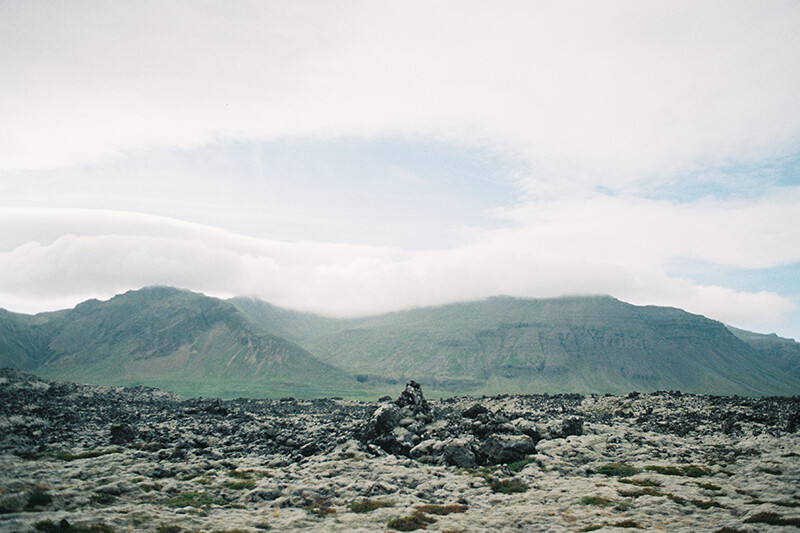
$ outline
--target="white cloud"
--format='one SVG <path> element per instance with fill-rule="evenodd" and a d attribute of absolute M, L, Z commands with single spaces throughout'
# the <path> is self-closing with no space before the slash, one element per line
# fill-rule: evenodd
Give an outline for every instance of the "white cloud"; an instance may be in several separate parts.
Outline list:
<path fill-rule="evenodd" d="M 253 294 L 282 305 L 329 313 L 363 313 L 494 295 L 551 296 L 568 293 L 608 293 L 633 302 L 673 305 L 735 323 L 772 319 L 791 310 L 787 296 L 702 285 L 664 274 L 671 261 L 695 260 L 736 268 L 768 268 L 800 262 L 800 191 L 789 187 L 752 201 L 708 200 L 679 204 L 636 197 L 661 179 L 671 184 L 708 172 L 720 184 L 719 168 L 759 164 L 796 153 L 800 134 L 800 6 L 797 2 L 657 3 L 404 2 L 134 3 L 39 3 L 9 1 L 0 5 L 3 24 L 0 40 L 0 193 L 54 209 L 0 208 L 0 305 L 59 306 L 145 284 L 164 283 L 221 294 Z M 469 244 L 418 253 L 390 248 L 257 239 L 175 220 L 129 213 L 56 209 L 90 203 L 64 200 L 74 182 L 51 184 L 62 176 L 46 169 L 100 163 L 75 196 L 89 195 L 110 158 L 135 158 L 151 149 L 191 148 L 225 139 L 275 139 L 337 136 L 433 139 L 499 151 L 527 164 L 528 173 L 517 178 L 523 195 L 517 208 L 496 210 L 512 227 L 480 232 Z M 189 216 L 215 204 L 191 205 L 181 193 L 194 186 L 186 170 L 156 203 L 181 219 L 210 220 Z M 138 209 L 136 202 L 114 201 L 141 186 L 132 175 L 110 174 L 105 178 L 101 208 Z M 231 199 L 218 210 L 228 221 L 245 210 Z M 617 196 L 598 195 L 595 188 L 611 189 Z M 204 176 L 223 185 L 226 176 Z"/>
<path fill-rule="evenodd" d="M 94 160 L 157 145 L 189 146 L 210 142 L 221 136 L 268 138 L 302 135 L 418 135 L 498 147 L 526 158 L 538 172 L 528 183 L 533 194 L 553 178 L 622 187 L 646 176 L 728 161 L 760 159 L 794 150 L 800 134 L 800 62 L 800 7 L 794 2 L 712 4 L 694 2 L 571 4 L 444 2 L 438 4 L 399 2 L 214 4 L 141 2 L 97 5 L 11 3 L 5 18 L 15 21 L 5 29 L 0 46 L 4 74 L 0 81 L 0 109 L 5 125 L 0 140 L 0 158 L 4 169 L 44 168 Z"/>
<path fill-rule="evenodd" d="M 767 323 L 794 309 L 791 300 L 773 293 L 735 291 L 725 287 L 705 286 L 666 275 L 662 267 L 673 256 L 704 259 L 705 255 L 692 251 L 705 238 L 698 227 L 696 244 L 686 243 L 683 227 L 673 223 L 687 216 L 701 218 L 706 209 L 695 211 L 680 209 L 670 213 L 662 205 L 658 235 L 666 249 L 648 248 L 639 234 L 643 206 L 617 200 L 580 218 L 549 221 L 548 225 L 485 233 L 481 241 L 449 250 L 409 252 L 387 248 L 311 242 L 284 243 L 252 238 L 163 218 L 123 213 L 64 210 L 3 210 L 1 220 L 33 233 L 37 226 L 53 227 L 59 219 L 64 232 L 81 228 L 84 235 L 66 234 L 45 244 L 27 243 L 0 254 L 0 303 L 9 306 L 20 301 L 61 304 L 73 297 L 75 304 L 89 294 L 106 295 L 150 284 L 170 284 L 219 295 L 253 295 L 286 307 L 337 315 L 356 315 L 480 298 L 501 294 L 525 297 L 550 297 L 568 294 L 611 294 L 632 303 L 676 306 L 731 323 Z M 729 231 L 749 231 L 756 234 L 769 228 L 760 211 L 728 207 L 726 218 L 742 220 Z M 780 241 L 760 242 L 751 253 L 775 256 L 779 248 L 800 249 L 797 234 L 791 247 Z M 596 215 L 606 209 L 614 210 L 617 220 L 627 220 L 630 224 L 616 224 L 611 232 Z M 764 210 L 780 209 L 780 200 L 762 206 Z M 744 244 L 757 241 L 738 235 Z M 580 242 L 591 243 L 581 253 Z M 784 224 L 779 220 L 771 221 L 780 229 Z M 560 247 L 553 247 L 552 241 L 561 241 Z"/>

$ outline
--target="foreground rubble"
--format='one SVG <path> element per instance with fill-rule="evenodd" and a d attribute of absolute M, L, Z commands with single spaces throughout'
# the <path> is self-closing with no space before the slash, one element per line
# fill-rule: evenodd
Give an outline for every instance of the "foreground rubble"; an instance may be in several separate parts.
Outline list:
<path fill-rule="evenodd" d="M 189 400 L 150 388 L 108 388 L 44 381 L 19 371 L 1 370 L 0 375 L 0 531 L 151 531 L 160 533 L 190 531 L 321 531 L 374 532 L 426 528 L 430 531 L 618 531 L 622 528 L 674 531 L 796 531 L 800 525 L 800 398 L 725 398 L 665 392 L 617 397 L 546 395 L 425 400 L 418 385 L 411 383 L 395 402 L 369 403 L 344 400 Z"/>

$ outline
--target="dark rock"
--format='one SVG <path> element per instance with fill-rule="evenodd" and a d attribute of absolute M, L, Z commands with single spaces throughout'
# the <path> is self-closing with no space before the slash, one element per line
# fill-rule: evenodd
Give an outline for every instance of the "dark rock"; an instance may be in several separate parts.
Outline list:
<path fill-rule="evenodd" d="M 521 433 L 530 437 L 535 443 L 542 440 L 542 436 L 537 426 L 532 422 L 528 420 L 520 418 L 512 422 L 517 431 Z"/>
<path fill-rule="evenodd" d="M 391 432 L 399 423 L 401 419 L 401 411 L 395 404 L 387 403 L 378 407 L 373 414 L 368 427 L 369 427 L 372 432 L 376 434 Z"/>
<path fill-rule="evenodd" d="M 475 466 L 477 462 L 475 454 L 472 449 L 470 441 L 466 439 L 452 439 L 445 444 L 443 451 L 443 458 L 447 464 L 463 468 L 470 468 Z"/>
<path fill-rule="evenodd" d="M 136 436 L 136 431 L 127 424 L 119 424 L 111 427 L 110 432 L 110 443 L 114 445 L 122 445 L 127 444 L 135 440 Z"/>
<path fill-rule="evenodd" d="M 484 463 L 489 465 L 500 464 L 505 464 L 522 460 L 528 455 L 535 452 L 535 444 L 531 438 L 525 435 L 492 435 L 482 443 L 479 450 L 479 454 L 482 458 Z"/>
<path fill-rule="evenodd" d="M 553 421 L 547 425 L 547 435 L 551 438 L 565 438 L 572 435 L 583 435 L 583 419 L 576 416 L 572 416 L 559 420 Z"/>
<path fill-rule="evenodd" d="M 489 410 L 481 404 L 476 403 L 471 406 L 462 412 L 462 417 L 474 419 L 478 417 L 479 415 L 489 413 Z"/>
<path fill-rule="evenodd" d="M 396 401 L 395 404 L 400 407 L 407 407 L 415 414 L 430 414 L 430 408 L 422 393 L 421 386 L 416 382 L 412 380 L 407 384 L 405 389 Z"/>
<path fill-rule="evenodd" d="M 227 408 L 221 404 L 222 403 L 218 401 L 209 405 L 204 408 L 204 412 L 214 415 L 224 416 L 228 414 Z"/>
<path fill-rule="evenodd" d="M 800 427 L 800 410 L 796 410 L 788 417 L 785 432 L 792 433 L 796 432 Z"/>
<path fill-rule="evenodd" d="M 308 457 L 318 452 L 319 450 L 318 446 L 312 442 L 304 445 L 300 447 L 299 451 L 304 457 Z"/>

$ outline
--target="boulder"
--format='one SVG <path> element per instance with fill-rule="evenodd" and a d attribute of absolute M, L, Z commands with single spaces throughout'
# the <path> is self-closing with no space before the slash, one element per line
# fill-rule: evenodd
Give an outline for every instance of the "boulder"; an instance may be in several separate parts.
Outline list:
<path fill-rule="evenodd" d="M 462 412 L 462 417 L 467 418 L 475 419 L 482 414 L 488 413 L 490 411 L 484 406 L 476 403 L 471 406 Z"/>
<path fill-rule="evenodd" d="M 560 420 L 556 420 L 547 424 L 545 433 L 548 438 L 565 438 L 572 435 L 583 435 L 583 419 L 576 416 L 572 416 Z"/>
<path fill-rule="evenodd" d="M 111 426 L 110 430 L 110 443 L 113 445 L 118 445 L 127 444 L 133 441 L 136 437 L 136 431 L 127 424 L 119 424 Z"/>
<path fill-rule="evenodd" d="M 519 418 L 512 421 L 512 424 L 517 431 L 521 433 L 530 437 L 535 443 L 541 440 L 542 436 L 537 426 L 532 422 L 523 418 Z"/>
<path fill-rule="evenodd" d="M 391 432 L 399 423 L 401 419 L 401 411 L 399 407 L 392 403 L 383 403 L 374 412 L 368 424 L 368 432 L 376 434 Z"/>
<path fill-rule="evenodd" d="M 479 453 L 485 463 L 490 465 L 497 464 L 504 464 L 519 461 L 535 451 L 535 444 L 532 438 L 526 435 L 492 435 L 481 444 L 479 449 Z"/>
<path fill-rule="evenodd" d="M 475 454 L 472 449 L 472 444 L 469 439 L 461 438 L 454 438 L 446 441 L 443 450 L 443 458 L 447 464 L 463 468 L 470 468 L 476 466 L 477 462 Z"/>

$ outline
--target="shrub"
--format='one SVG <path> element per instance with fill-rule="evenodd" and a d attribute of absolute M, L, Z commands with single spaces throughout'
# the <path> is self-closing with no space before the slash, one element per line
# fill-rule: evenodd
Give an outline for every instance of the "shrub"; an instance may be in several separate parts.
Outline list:
<path fill-rule="evenodd" d="M 156 528 L 156 533 L 182 533 L 186 531 L 185 529 L 177 525 L 163 525 Z"/>
<path fill-rule="evenodd" d="M 677 476 L 698 477 L 711 475 L 712 473 L 709 469 L 698 465 L 676 466 L 649 465 L 645 467 L 646 470 L 665 475 Z"/>
<path fill-rule="evenodd" d="M 439 515 L 445 515 L 453 513 L 463 513 L 469 508 L 464 505 L 453 504 L 449 505 L 437 505 L 430 504 L 417 507 L 418 511 L 423 513 Z"/>
<path fill-rule="evenodd" d="M 608 476 L 626 477 L 634 475 L 640 470 L 624 463 L 610 463 L 601 466 L 597 469 L 597 473 Z"/>
<path fill-rule="evenodd" d="M 800 518 L 785 518 L 777 513 L 771 512 L 759 512 L 746 519 L 744 523 L 762 523 L 772 525 L 784 526 L 789 525 L 800 527 Z"/>
<path fill-rule="evenodd" d="M 510 494 L 526 492 L 529 488 L 527 484 L 519 480 L 511 478 L 513 479 L 508 479 L 498 480 L 492 479 L 490 482 L 490 487 L 494 493 Z"/>
<path fill-rule="evenodd" d="M 415 512 L 414 514 L 407 516 L 391 520 L 388 522 L 387 527 L 400 531 L 413 531 L 419 529 L 425 529 L 430 524 L 436 522 L 436 519 L 419 512 Z"/>
<path fill-rule="evenodd" d="M 44 490 L 40 489 L 35 489 L 29 493 L 25 508 L 29 510 L 33 509 L 37 507 L 42 507 L 48 505 L 52 502 L 52 496 Z"/>
<path fill-rule="evenodd" d="M 377 500 L 364 499 L 360 501 L 351 503 L 347 506 L 350 511 L 357 513 L 367 513 L 379 508 L 394 506 L 394 503 L 385 501 Z"/>
<path fill-rule="evenodd" d="M 581 499 L 581 503 L 585 505 L 608 506 L 613 504 L 613 501 L 607 498 L 598 496 L 586 496 Z"/>
<path fill-rule="evenodd" d="M 628 519 L 629 520 L 625 520 L 612 524 L 610 524 L 611 527 L 626 528 L 642 528 L 635 521 Z"/>
<path fill-rule="evenodd" d="M 250 472 L 242 471 L 233 469 L 228 471 L 228 476 L 237 479 L 244 479 L 248 480 L 253 478 Z"/>
<path fill-rule="evenodd" d="M 623 497 L 629 497 L 636 498 L 642 496 L 662 496 L 661 492 L 657 489 L 652 487 L 644 487 L 640 489 L 628 490 L 618 490 L 618 494 Z"/>
<path fill-rule="evenodd" d="M 692 499 L 688 501 L 695 506 L 701 509 L 708 509 L 713 507 L 716 508 L 724 508 L 721 504 L 713 500 L 698 500 Z"/>
<path fill-rule="evenodd" d="M 636 479 L 622 478 L 618 480 L 621 483 L 630 484 L 635 486 L 644 487 L 659 487 L 663 484 L 657 480 L 647 479 Z"/>
<path fill-rule="evenodd" d="M 139 483 L 139 488 L 145 492 L 156 491 L 161 491 L 164 486 L 160 483 L 157 482 L 153 483 Z"/>
<path fill-rule="evenodd" d="M 0 505 L 0 515 L 4 514 L 15 513 L 20 511 L 22 507 L 22 502 L 18 499 L 14 498 L 10 498 L 4 500 Z"/>
<path fill-rule="evenodd" d="M 251 479 L 246 479 L 248 480 L 232 481 L 225 484 L 229 489 L 236 490 L 252 489 L 256 486 L 256 482 Z"/>
<path fill-rule="evenodd" d="M 510 471 L 515 472 L 520 472 L 523 468 L 529 464 L 533 463 L 537 460 L 533 457 L 527 457 L 527 458 L 514 462 L 508 464 L 507 466 Z"/>
<path fill-rule="evenodd" d="M 651 465 L 645 466 L 645 470 L 654 472 L 660 474 L 664 475 L 679 476 L 683 475 L 682 468 L 675 466 Z"/>
<path fill-rule="evenodd" d="M 116 501 L 117 497 L 113 495 L 105 493 L 98 493 L 91 496 L 91 502 L 100 505 L 107 505 L 112 503 Z"/>
<path fill-rule="evenodd" d="M 708 468 L 696 465 L 689 465 L 684 467 L 683 468 L 683 475 L 689 477 L 694 477 L 692 478 L 707 476 L 712 475 L 712 472 Z"/>

